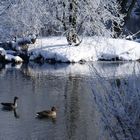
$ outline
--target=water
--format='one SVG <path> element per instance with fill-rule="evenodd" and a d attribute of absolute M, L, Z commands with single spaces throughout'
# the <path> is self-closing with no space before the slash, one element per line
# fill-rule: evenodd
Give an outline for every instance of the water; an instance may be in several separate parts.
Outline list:
<path fill-rule="evenodd" d="M 140 139 L 140 133 L 139 135 L 140 125 L 140 63 L 131 62 L 127 63 L 94 62 L 96 63 L 80 64 L 74 64 L 70 65 L 66 64 L 60 64 L 52 65 L 46 64 L 42 65 L 31 63 L 28 65 L 17 66 L 5 65 L 7 66 L 0 65 L 0 102 L 12 102 L 15 95 L 19 97 L 18 106 L 15 113 L 14 111 L 8 111 L 0 110 L 0 140 L 123 140 L 127 140 Z M 57 109 L 57 116 L 56 120 L 48 119 L 41 120 L 36 118 L 36 112 L 46 109 L 46 110 L 51 108 L 51 106 L 55 106 Z"/>

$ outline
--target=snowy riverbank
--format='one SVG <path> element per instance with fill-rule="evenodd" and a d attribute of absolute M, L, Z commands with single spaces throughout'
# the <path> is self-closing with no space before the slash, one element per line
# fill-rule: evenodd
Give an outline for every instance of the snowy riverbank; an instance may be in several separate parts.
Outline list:
<path fill-rule="evenodd" d="M 100 37 L 87 37 L 83 38 L 82 43 L 78 46 L 68 45 L 67 41 L 65 37 L 47 37 L 49 38 L 44 38 L 36 39 L 36 43 L 28 44 L 28 50 L 25 55 L 23 59 L 18 56 L 23 56 L 22 53 L 22 47 L 24 47 L 25 46 L 20 46 L 19 43 L 13 42 L 11 42 L 11 46 L 14 46 L 15 51 L 4 50 L 3 48 L 0 49 L 0 53 L 2 57 L 2 59 L 4 59 L 7 61 L 21 62 L 29 58 L 30 61 L 45 62 L 50 62 L 48 63 L 57 62 L 80 62 L 80 63 L 93 61 L 104 60 L 110 61 L 112 60 L 129 61 L 140 60 L 140 43 L 123 39 L 102 38 Z"/>
<path fill-rule="evenodd" d="M 78 46 L 73 46 L 68 45 L 66 40 L 65 37 L 49 37 L 51 38 L 47 38 L 37 39 L 35 44 L 30 44 L 29 47 L 29 52 L 30 60 L 35 60 L 35 59 L 40 57 L 44 60 L 48 59 L 52 59 L 56 61 L 65 62 L 93 61 L 102 60 L 139 60 L 140 58 L 140 43 L 139 43 L 132 41 L 121 39 L 114 39 L 108 38 L 110 39 L 102 38 L 95 38 L 87 37 L 83 39 L 82 43 Z"/>

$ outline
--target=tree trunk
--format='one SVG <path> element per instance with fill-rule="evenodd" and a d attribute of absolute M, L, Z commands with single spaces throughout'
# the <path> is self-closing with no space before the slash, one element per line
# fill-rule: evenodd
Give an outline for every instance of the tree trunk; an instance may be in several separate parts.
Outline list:
<path fill-rule="evenodd" d="M 69 24 L 70 28 L 72 28 L 76 30 L 76 26 L 77 14 L 77 0 L 70 0 L 69 7 L 69 13 L 70 11 L 69 18 Z"/>
<path fill-rule="evenodd" d="M 81 43 L 79 38 L 77 34 L 77 28 L 76 30 L 77 24 L 77 0 L 70 0 L 69 3 L 69 29 L 67 35 L 67 40 L 69 44 L 70 45 L 75 44 L 73 45 L 77 46 Z"/>

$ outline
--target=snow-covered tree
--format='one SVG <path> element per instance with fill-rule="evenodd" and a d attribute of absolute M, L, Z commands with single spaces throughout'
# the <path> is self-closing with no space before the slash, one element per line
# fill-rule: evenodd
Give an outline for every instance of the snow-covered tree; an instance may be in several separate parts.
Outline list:
<path fill-rule="evenodd" d="M 76 34 L 91 35 L 111 36 L 114 36 L 115 33 L 113 25 L 115 27 L 114 23 L 118 23 L 116 24 L 121 25 L 123 24 L 123 19 L 124 15 L 119 13 L 120 11 L 120 6 L 117 0 L 107 0 L 109 1 L 103 0 L 56 0 L 54 1 L 48 0 L 49 3 L 48 6 L 51 12 L 50 20 L 52 25 L 57 25 L 57 28 L 54 29 L 58 31 L 59 32 L 66 33 L 72 30 L 73 32 L 73 29 Z"/>
<path fill-rule="evenodd" d="M 44 6 L 43 8 L 43 1 L 41 0 L 40 1 L 36 0 L 2 0 L 0 3 L 0 36 L 1 40 L 8 39 L 10 39 L 16 36 L 22 37 L 22 36 L 30 34 L 38 33 L 43 25 L 41 20 L 43 15 L 47 14 L 47 13 Z"/>
<path fill-rule="evenodd" d="M 124 16 L 123 20 L 123 24 L 119 24 L 116 22 L 114 22 L 114 26 L 115 24 L 114 29 L 115 33 L 114 36 L 117 37 L 118 37 L 122 34 L 125 27 L 131 16 L 132 12 L 132 10 L 135 8 L 136 2 L 138 5 L 139 1 L 140 0 L 118 0 L 118 1 L 120 5 L 120 9 L 119 10 L 120 14 L 123 14 Z"/>
<path fill-rule="evenodd" d="M 23 36 L 27 34 L 34 33 L 44 32 L 45 29 L 49 35 L 55 34 L 61 34 L 66 35 L 73 30 L 76 38 L 77 34 L 84 35 L 98 35 L 110 37 L 108 36 L 114 36 L 114 32 L 113 28 L 114 24 L 112 23 L 117 23 L 118 25 L 122 24 L 123 20 L 123 14 L 120 14 L 119 11 L 120 6 L 119 5 L 118 0 L 52 0 L 1 0 L 0 5 L 0 20 L 3 22 L 0 22 L 0 30 L 1 40 L 14 36 Z"/>

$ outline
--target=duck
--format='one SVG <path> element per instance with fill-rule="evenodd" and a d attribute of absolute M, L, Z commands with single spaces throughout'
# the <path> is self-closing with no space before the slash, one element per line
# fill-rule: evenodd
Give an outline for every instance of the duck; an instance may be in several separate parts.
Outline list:
<path fill-rule="evenodd" d="M 8 110 L 13 110 L 17 108 L 17 101 L 18 97 L 16 95 L 14 98 L 14 102 L 12 103 L 3 102 L 0 104 L 4 107 L 2 108 Z"/>
<path fill-rule="evenodd" d="M 50 109 L 52 110 L 45 110 L 38 112 L 36 113 L 38 114 L 36 114 L 38 118 L 56 118 L 56 111 L 57 111 L 55 107 L 54 106 Z"/>

